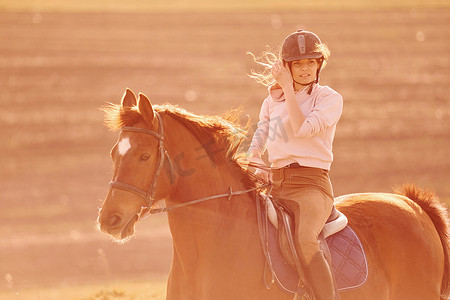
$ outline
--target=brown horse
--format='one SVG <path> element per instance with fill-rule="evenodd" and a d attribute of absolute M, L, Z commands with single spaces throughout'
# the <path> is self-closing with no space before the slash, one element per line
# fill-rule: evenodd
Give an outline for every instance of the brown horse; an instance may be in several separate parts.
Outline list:
<path fill-rule="evenodd" d="M 292 299 L 292 295 L 287 294 L 274 285 L 268 289 L 264 284 L 265 259 L 260 242 L 255 201 L 257 183 L 237 153 L 239 142 L 245 133 L 232 120 L 218 117 L 196 116 L 174 106 L 153 106 L 145 96 L 140 94 L 138 100 L 128 88 L 120 105 L 110 105 L 105 108 L 107 126 L 113 130 L 122 129 L 117 143 L 111 151 L 114 168 L 114 172 L 109 191 L 99 215 L 100 229 L 121 241 L 134 234 L 134 226 L 144 211 L 148 211 L 155 203 L 164 199 L 168 209 L 168 219 L 173 241 L 173 257 L 167 289 L 167 299 L 228 299 Z M 341 292 L 342 299 L 377 300 L 445 299 L 443 295 L 449 284 L 449 261 L 448 218 L 445 209 L 434 195 L 410 186 L 398 194 L 373 193 L 345 195 L 336 199 L 336 207 L 349 218 L 349 224 L 359 236 L 366 252 L 369 269 L 369 277 L 365 284 L 357 289 Z"/>

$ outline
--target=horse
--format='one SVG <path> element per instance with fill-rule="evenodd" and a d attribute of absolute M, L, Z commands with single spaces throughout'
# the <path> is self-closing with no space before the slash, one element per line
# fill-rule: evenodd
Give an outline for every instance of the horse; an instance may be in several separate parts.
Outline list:
<path fill-rule="evenodd" d="M 255 199 L 259 194 L 260 185 L 245 163 L 245 156 L 238 151 L 240 143 L 245 137 L 245 130 L 236 124 L 237 116 L 232 113 L 226 116 L 198 116 L 172 104 L 153 105 L 142 92 L 137 96 L 127 88 L 119 104 L 109 104 L 103 107 L 106 125 L 113 131 L 120 130 L 119 137 L 111 152 L 114 170 L 108 193 L 99 212 L 98 223 L 101 230 L 122 242 L 134 235 L 135 223 L 151 212 L 166 211 L 173 242 L 173 257 L 167 284 L 167 299 L 207 300 L 214 299 L 293 299 L 291 295 L 274 285 L 265 286 L 265 268 L 266 258 L 262 250 L 258 227 Z M 359 237 L 366 253 L 369 275 L 366 282 L 359 288 L 340 292 L 341 299 L 390 300 L 418 299 L 443 300 L 449 284 L 449 231 L 447 211 L 435 194 L 410 185 L 395 193 L 358 193 L 336 197 L 335 207 L 347 216 L 350 225 Z M 164 201 L 167 208 L 162 209 L 154 208 Z"/>

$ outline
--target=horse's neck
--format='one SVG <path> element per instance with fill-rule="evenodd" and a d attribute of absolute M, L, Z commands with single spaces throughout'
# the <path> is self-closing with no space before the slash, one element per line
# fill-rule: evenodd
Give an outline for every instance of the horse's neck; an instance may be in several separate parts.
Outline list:
<path fill-rule="evenodd" d="M 202 256 L 202 261 L 213 260 L 217 255 L 228 256 L 235 251 L 236 247 L 259 247 L 256 218 L 256 209 L 254 197 L 254 193 L 246 194 L 229 198 L 225 197 L 211 200 L 174 210 L 168 214 L 170 227 L 172 234 L 175 254 L 183 267 L 194 268 L 198 265 L 198 257 Z M 192 178 L 177 186 L 176 201 L 188 201 L 225 193 L 231 188 L 233 191 L 244 190 L 244 186 L 236 175 L 229 172 L 221 172 L 217 169 L 204 172 L 198 172 L 198 178 Z M 168 199 L 169 204 L 176 199 Z"/>
<path fill-rule="evenodd" d="M 252 222 L 256 214 L 256 210 L 253 191 L 242 195 L 229 197 L 225 196 L 219 198 L 207 200 L 203 202 L 186 206 L 180 209 L 173 210 L 173 214 L 168 214 L 175 218 L 184 219 L 193 226 L 197 225 L 201 228 L 204 224 L 210 227 L 227 225 L 233 218 L 235 222 L 245 221 L 246 222 Z M 217 167 L 210 169 L 205 166 L 200 166 L 196 171 L 196 175 L 189 178 L 183 178 L 177 185 L 176 189 L 166 201 L 169 206 L 218 195 L 227 195 L 231 192 L 241 191 L 248 189 L 241 181 L 238 176 L 226 167 Z M 254 211 L 255 214 L 249 214 L 249 211 Z"/>
<path fill-rule="evenodd" d="M 226 147 L 218 149 L 217 153 L 208 154 L 205 148 L 209 146 L 212 142 L 208 141 L 203 144 L 196 139 L 186 128 L 179 123 L 169 118 L 165 120 L 170 123 L 170 129 L 178 134 L 169 136 L 168 148 L 174 164 L 177 175 L 176 183 L 170 187 L 171 191 L 166 199 L 168 205 L 178 204 L 181 202 L 187 202 L 219 194 L 227 193 L 230 189 L 234 191 L 242 190 L 246 189 L 242 181 L 243 171 L 238 169 L 239 167 L 232 163 L 221 161 L 214 161 L 213 156 L 225 155 Z M 230 213 L 230 209 L 225 209 L 228 207 L 234 209 L 236 204 L 230 205 L 236 201 L 227 201 L 226 198 L 221 198 L 198 204 L 182 209 L 179 217 L 182 218 L 183 213 L 190 210 L 194 213 L 199 210 L 207 210 L 212 212 L 216 216 L 218 210 L 225 214 Z M 242 201 L 238 205 L 251 207 L 253 205 L 248 201 Z M 199 218 L 203 217 L 207 218 L 206 214 L 201 213 Z M 179 215 L 177 210 L 174 215 Z M 235 196 L 232 200 L 236 200 Z"/>
<path fill-rule="evenodd" d="M 169 224 L 172 234 L 174 250 L 174 259 L 185 265 L 196 265 L 195 260 L 201 255 L 203 261 L 208 260 L 208 256 L 220 253 L 225 256 L 230 248 L 236 248 L 237 243 L 259 245 L 256 217 L 256 206 L 253 198 L 254 192 L 238 196 L 234 196 L 229 199 L 223 197 L 175 209 L 168 213 Z M 184 126 L 177 122 L 166 118 L 166 122 L 172 122 L 165 127 L 177 134 L 168 136 L 167 149 L 172 158 L 177 175 L 175 183 L 166 199 L 167 206 L 174 205 L 229 192 L 230 188 L 235 191 L 248 189 L 242 181 L 243 174 L 239 167 L 225 161 L 214 162 L 203 146 Z M 211 155 L 223 155 L 222 150 Z"/>

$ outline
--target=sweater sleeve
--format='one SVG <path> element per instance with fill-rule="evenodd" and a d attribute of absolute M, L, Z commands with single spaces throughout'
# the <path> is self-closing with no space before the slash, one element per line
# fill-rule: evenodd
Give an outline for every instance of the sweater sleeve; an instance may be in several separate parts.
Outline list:
<path fill-rule="evenodd" d="M 303 138 L 307 138 L 318 135 L 323 132 L 330 127 L 337 123 L 342 113 L 343 107 L 343 99 L 341 95 L 335 92 L 324 95 L 318 98 L 318 100 L 312 111 L 306 116 L 305 120 L 299 130 L 295 135 L 296 137 Z"/>
<path fill-rule="evenodd" d="M 265 99 L 260 110 L 259 121 L 257 124 L 257 128 L 253 136 L 251 143 L 249 147 L 248 154 L 251 156 L 259 157 L 262 156 L 266 149 L 266 143 L 268 138 L 269 132 L 269 124 L 270 120 L 269 113 L 269 108 L 268 99 Z"/>

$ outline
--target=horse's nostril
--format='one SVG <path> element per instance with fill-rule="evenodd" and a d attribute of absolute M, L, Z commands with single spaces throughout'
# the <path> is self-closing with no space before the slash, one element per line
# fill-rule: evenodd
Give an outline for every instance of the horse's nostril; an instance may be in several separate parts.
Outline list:
<path fill-rule="evenodd" d="M 122 217 L 118 215 L 112 215 L 109 220 L 108 222 L 110 227 L 117 227 L 121 224 L 122 220 Z"/>

